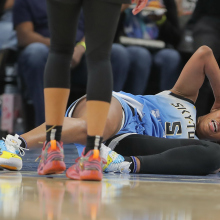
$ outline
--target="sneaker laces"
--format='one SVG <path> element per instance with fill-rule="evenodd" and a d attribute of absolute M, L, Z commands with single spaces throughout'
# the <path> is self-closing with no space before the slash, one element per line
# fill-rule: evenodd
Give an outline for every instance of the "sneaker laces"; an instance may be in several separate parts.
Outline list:
<path fill-rule="evenodd" d="M 41 155 L 39 156 L 35 159 L 35 163 L 36 162 L 40 159 L 38 158 L 41 158 Z"/>
<path fill-rule="evenodd" d="M 40 144 L 44 144 L 42 151 L 43 149 L 44 151 L 47 146 L 48 142 L 45 142 L 45 145 L 44 142 L 39 141 L 38 143 Z M 41 164 L 42 158 L 42 152 L 35 160 L 36 163 L 39 159 L 41 159 L 40 162 Z M 57 142 L 59 143 L 58 140 Z M 28 148 L 27 150 L 29 150 Z M 78 158 L 77 157 L 77 159 L 78 159 Z"/>
<path fill-rule="evenodd" d="M 130 163 L 126 161 L 124 161 L 124 157 L 123 156 L 119 154 L 114 151 L 113 151 L 108 147 L 103 144 L 102 145 L 100 151 L 100 155 L 102 162 L 102 168 L 104 172 L 125 173 L 129 173 L 130 171 L 129 169 Z M 109 162 L 106 160 L 110 159 L 110 161 Z"/>
<path fill-rule="evenodd" d="M 17 142 L 13 142 L 7 139 L 7 136 L 6 139 L 3 137 L 1 138 L 4 140 L 6 148 L 10 151 L 14 152 L 14 151 L 18 150 L 21 156 L 24 156 L 25 155 L 25 151 L 23 150 L 30 150 L 25 148 L 24 148 L 20 146 L 19 146 Z"/>

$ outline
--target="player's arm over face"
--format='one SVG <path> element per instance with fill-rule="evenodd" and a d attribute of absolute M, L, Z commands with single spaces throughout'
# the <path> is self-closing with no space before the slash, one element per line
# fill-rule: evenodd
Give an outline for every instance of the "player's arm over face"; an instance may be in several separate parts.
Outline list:
<path fill-rule="evenodd" d="M 215 98 L 215 104 L 220 102 L 220 72 L 219 67 L 216 61 L 212 51 L 209 47 L 205 46 L 202 46 L 194 53 L 185 66 L 182 71 L 176 83 L 172 89 L 171 91 L 176 94 L 181 95 L 185 97 L 190 99 L 195 102 L 197 98 L 199 91 L 199 90 L 203 83 L 205 78 L 205 74 L 207 76 L 210 82 Z M 220 107 L 220 103 L 215 106 L 218 108 L 217 105 Z"/>

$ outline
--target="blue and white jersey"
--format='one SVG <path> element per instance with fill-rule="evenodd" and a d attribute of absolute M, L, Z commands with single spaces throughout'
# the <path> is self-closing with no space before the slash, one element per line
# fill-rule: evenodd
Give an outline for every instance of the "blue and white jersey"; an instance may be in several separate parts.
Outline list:
<path fill-rule="evenodd" d="M 118 99 L 122 106 L 125 113 L 125 120 L 124 125 L 118 134 L 127 133 L 135 133 L 157 137 L 172 138 L 198 139 L 195 134 L 196 126 L 196 109 L 193 102 L 190 100 L 180 96 L 174 94 L 169 91 L 164 91 L 156 95 L 147 95 L 143 96 L 139 95 L 134 95 L 127 93 L 121 92 L 117 93 L 113 92 L 113 96 Z"/>
<path fill-rule="evenodd" d="M 171 138 L 198 139 L 195 134 L 196 126 L 196 109 L 193 102 L 190 100 L 180 96 L 174 94 L 169 91 L 164 91 L 160 93 L 155 95 L 133 95 L 128 93 L 122 92 L 113 92 L 113 96 L 121 103 L 124 113 L 124 122 L 122 127 L 117 134 L 134 133 L 151 136 L 165 138 Z M 84 96 L 79 99 L 71 104 L 66 113 L 65 117 L 71 117 L 76 105 Z M 84 146 L 79 144 L 75 144 L 78 150 L 80 156 L 84 147 Z"/>

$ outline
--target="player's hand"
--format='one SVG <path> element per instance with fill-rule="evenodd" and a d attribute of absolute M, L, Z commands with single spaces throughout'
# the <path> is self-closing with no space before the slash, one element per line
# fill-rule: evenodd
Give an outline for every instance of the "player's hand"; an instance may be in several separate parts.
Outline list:
<path fill-rule="evenodd" d="M 85 48 L 81 45 L 76 45 L 74 49 L 74 52 L 72 57 L 71 68 L 74 68 L 78 66 L 81 60 L 83 55 L 85 52 Z"/>
<path fill-rule="evenodd" d="M 133 14 L 135 15 L 139 13 L 146 5 L 148 1 L 149 0 L 132 0 L 132 3 L 136 3 L 137 5 L 136 6 L 132 11 Z"/>

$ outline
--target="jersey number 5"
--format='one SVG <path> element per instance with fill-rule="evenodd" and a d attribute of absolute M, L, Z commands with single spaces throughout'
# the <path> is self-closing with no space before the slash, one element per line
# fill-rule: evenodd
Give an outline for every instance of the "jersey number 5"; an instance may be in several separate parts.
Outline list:
<path fill-rule="evenodd" d="M 172 126 L 170 122 L 165 122 L 165 132 L 167 136 L 171 136 L 175 134 L 176 126 L 178 129 L 176 135 L 180 135 L 182 134 L 182 130 L 181 123 L 179 122 L 174 122 L 173 121 Z"/>

